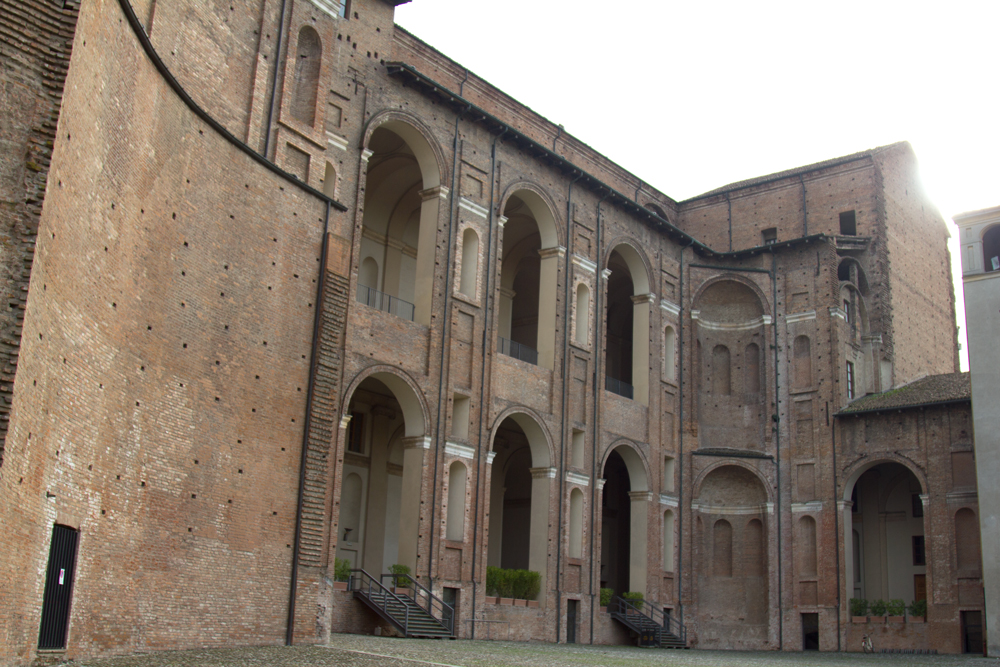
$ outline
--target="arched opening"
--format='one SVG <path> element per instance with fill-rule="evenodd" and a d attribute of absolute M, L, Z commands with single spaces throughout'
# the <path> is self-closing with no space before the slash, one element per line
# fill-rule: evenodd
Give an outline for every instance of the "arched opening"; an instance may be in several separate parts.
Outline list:
<path fill-rule="evenodd" d="M 448 503 L 446 525 L 446 539 L 454 541 L 464 541 L 467 468 L 462 462 L 454 461 L 449 468 L 448 487 Z"/>
<path fill-rule="evenodd" d="M 569 541 L 569 556 L 572 558 L 581 558 L 583 550 L 583 494 L 580 489 L 574 488 L 570 493 L 570 512 L 569 533 L 568 537 Z"/>
<path fill-rule="evenodd" d="M 416 545 L 418 532 L 420 491 L 424 461 L 423 412 L 412 389 L 399 377 L 385 373 L 376 373 L 360 383 L 351 398 L 341 479 L 339 524 L 335 528 L 337 557 L 347 559 L 353 567 L 363 568 L 373 574 L 387 572 L 390 565 L 400 563 L 416 568 Z"/>
<path fill-rule="evenodd" d="M 666 326 L 664 332 L 664 379 L 671 381 L 676 380 L 676 335 L 673 326 Z"/>
<path fill-rule="evenodd" d="M 620 445 L 609 454 L 605 463 L 603 473 L 601 555 L 600 577 L 601 587 L 612 588 L 617 595 L 630 591 L 645 592 L 648 553 L 647 548 L 647 535 L 649 496 L 645 469 L 637 453 L 630 446 Z"/>
<path fill-rule="evenodd" d="M 765 357 L 762 353 L 767 339 L 765 327 L 768 321 L 762 302 L 754 288 L 740 281 L 727 279 L 710 283 L 696 296 L 691 313 L 695 328 L 695 390 L 697 395 L 698 447 L 762 450 L 770 436 L 769 412 L 765 408 L 767 394 L 763 380 L 766 374 Z"/>
<path fill-rule="evenodd" d="M 987 229 L 983 236 L 984 271 L 989 272 L 1000 270 L 1000 224 Z"/>
<path fill-rule="evenodd" d="M 554 219 L 548 207 L 539 195 L 529 190 L 520 190 L 509 197 L 504 208 L 504 216 L 508 219 L 503 227 L 503 251 L 501 263 L 501 292 L 499 308 L 499 352 L 516 358 L 551 369 L 554 361 L 555 337 L 556 286 L 561 248 L 557 247 Z"/>
<path fill-rule="evenodd" d="M 372 285 L 359 285 L 358 300 L 367 305 L 422 324 L 429 324 L 434 273 L 437 226 L 441 193 L 438 188 L 440 176 L 436 160 L 426 139 L 412 127 L 396 120 L 384 124 L 372 133 L 368 147 L 371 152 L 368 162 L 360 262 L 371 256 L 380 268 L 379 289 Z"/>
<path fill-rule="evenodd" d="M 495 453 L 491 471 L 491 480 L 487 564 L 508 569 L 526 569 L 540 572 L 542 583 L 540 600 L 544 600 L 548 550 L 549 500 L 556 469 L 550 468 L 549 448 L 544 432 L 534 419 L 524 413 L 516 413 L 504 419 L 494 434 L 492 449 Z"/>
<path fill-rule="evenodd" d="M 379 286 L 379 274 L 380 274 L 378 262 L 375 258 L 368 256 L 363 259 L 359 271 L 359 285 L 368 287 L 377 290 Z"/>
<path fill-rule="evenodd" d="M 585 283 L 578 283 L 576 293 L 575 325 L 574 340 L 578 345 L 586 346 L 589 342 L 589 326 L 590 316 L 589 312 L 590 300 L 590 291 L 588 287 Z"/>
<path fill-rule="evenodd" d="M 697 514 L 696 526 L 705 526 L 696 535 L 694 567 L 696 571 L 698 592 L 698 612 L 702 629 L 699 633 L 700 643 L 712 647 L 750 649 L 764 647 L 769 638 L 769 569 L 767 565 L 766 532 L 768 496 L 761 478 L 742 466 L 724 465 L 709 472 L 703 480 L 693 505 Z M 735 645 L 732 637 L 740 637 Z"/>
<path fill-rule="evenodd" d="M 476 298 L 479 261 L 479 237 L 475 230 L 470 227 L 463 232 L 462 238 L 461 271 L 459 292 L 471 299 Z"/>
<path fill-rule="evenodd" d="M 318 33 L 311 26 L 303 26 L 300 31 L 298 37 L 294 70 L 293 95 L 291 112 L 293 117 L 310 126 L 314 126 L 322 55 L 322 44 Z"/>
<path fill-rule="evenodd" d="M 853 501 L 845 512 L 844 532 L 845 552 L 853 555 L 845 564 L 849 570 L 847 574 L 848 597 L 889 600 L 898 598 L 908 602 L 917 599 L 926 599 L 926 568 L 924 556 L 924 512 L 921 483 L 909 469 L 895 461 L 871 464 L 855 477 L 855 481 L 846 485 L 846 498 Z"/>
<path fill-rule="evenodd" d="M 644 405 L 648 403 L 650 290 L 645 265 L 636 250 L 628 244 L 618 244 L 609 256 L 607 267 L 610 272 L 607 285 L 607 295 L 605 356 L 606 362 L 607 390 L 634 400 Z"/>

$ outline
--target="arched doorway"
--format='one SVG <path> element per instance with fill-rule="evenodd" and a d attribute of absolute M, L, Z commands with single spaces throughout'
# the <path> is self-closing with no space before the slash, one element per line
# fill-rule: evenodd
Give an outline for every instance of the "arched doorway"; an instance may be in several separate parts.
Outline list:
<path fill-rule="evenodd" d="M 648 403 L 649 370 L 648 365 L 649 354 L 650 288 L 645 265 L 638 253 L 631 245 L 622 243 L 616 246 L 608 257 L 607 267 L 610 272 L 607 285 L 606 333 L 605 347 L 606 369 L 606 390 L 632 399 L 644 405 Z"/>
<path fill-rule="evenodd" d="M 390 121 L 378 127 L 368 141 L 369 155 L 365 189 L 365 203 L 361 244 L 358 300 L 370 306 L 422 324 L 430 324 L 432 284 L 434 275 L 437 223 L 441 198 L 439 169 L 431 148 L 423 135 L 411 126 L 399 121 Z"/>
<path fill-rule="evenodd" d="M 556 284 L 561 253 L 555 231 L 555 223 L 549 208 L 538 194 L 530 190 L 519 190 L 508 198 L 504 207 L 503 248 L 501 263 L 501 293 L 499 305 L 499 321 L 500 351 L 504 354 L 547 368 L 553 368 L 555 340 Z"/>
<path fill-rule="evenodd" d="M 341 474 L 339 523 L 336 528 L 336 557 L 349 560 L 352 568 L 362 568 L 374 575 L 387 572 L 390 565 L 398 563 L 408 565 L 415 573 L 421 487 L 426 442 L 422 409 L 411 387 L 399 377 L 388 373 L 376 373 L 362 381 L 353 392 L 348 408 L 349 420 L 344 445 L 344 461 Z"/>
<path fill-rule="evenodd" d="M 538 572 L 541 576 L 540 602 L 545 599 L 551 488 L 556 470 L 550 467 L 549 444 L 537 420 L 524 413 L 514 413 L 503 419 L 495 431 L 493 438 L 487 564 L 508 569 L 526 569 Z"/>
<path fill-rule="evenodd" d="M 619 445 L 608 454 L 603 470 L 604 482 L 601 501 L 601 558 L 600 577 L 601 587 L 612 588 L 617 596 L 629 591 L 645 593 L 649 555 L 647 549 L 647 532 L 650 497 L 647 484 L 646 470 L 636 451 L 630 445 Z"/>
<path fill-rule="evenodd" d="M 845 510 L 845 553 L 850 555 L 846 560 L 846 575 L 847 598 L 884 599 L 902 599 L 907 602 L 926 598 L 926 566 L 924 536 L 924 512 L 921 483 L 908 467 L 896 462 L 885 461 L 874 463 L 855 473 L 853 481 L 847 485 L 845 500 L 851 500 Z"/>
<path fill-rule="evenodd" d="M 696 513 L 696 528 L 694 565 L 697 571 L 697 591 L 700 645 L 707 647 L 748 649 L 763 648 L 769 639 L 768 519 L 767 492 L 760 478 L 748 469 L 734 465 L 724 465 L 710 471 L 703 480 L 693 505 Z"/>

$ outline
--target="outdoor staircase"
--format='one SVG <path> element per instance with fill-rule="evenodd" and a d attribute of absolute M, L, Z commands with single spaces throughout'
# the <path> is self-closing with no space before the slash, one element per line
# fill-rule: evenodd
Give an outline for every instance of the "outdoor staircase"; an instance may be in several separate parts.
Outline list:
<path fill-rule="evenodd" d="M 633 602 L 617 596 L 608 607 L 612 618 L 624 625 L 637 636 L 637 642 L 641 646 L 675 649 L 687 649 L 686 629 L 680 622 L 665 614 L 646 601 Z"/>
<path fill-rule="evenodd" d="M 363 602 L 406 637 L 427 638 L 454 638 L 454 610 L 414 580 L 408 575 L 383 574 L 380 581 L 363 570 L 352 570 L 350 586 L 355 598 Z"/>

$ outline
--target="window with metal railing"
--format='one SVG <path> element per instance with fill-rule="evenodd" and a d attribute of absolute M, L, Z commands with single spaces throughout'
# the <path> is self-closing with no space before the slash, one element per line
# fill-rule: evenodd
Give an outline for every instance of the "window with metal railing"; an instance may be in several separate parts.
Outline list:
<path fill-rule="evenodd" d="M 632 385 L 617 379 L 610 376 L 606 376 L 606 390 L 629 399 L 634 399 L 634 389 Z"/>
<path fill-rule="evenodd" d="M 363 285 L 358 285 L 357 301 L 375 309 L 392 314 L 406 320 L 413 321 L 415 308 L 414 304 L 408 302 Z"/>
<path fill-rule="evenodd" d="M 534 365 L 538 364 L 538 352 L 532 348 L 517 342 L 502 337 L 498 337 L 498 346 L 497 351 L 502 354 L 506 355 Z"/>

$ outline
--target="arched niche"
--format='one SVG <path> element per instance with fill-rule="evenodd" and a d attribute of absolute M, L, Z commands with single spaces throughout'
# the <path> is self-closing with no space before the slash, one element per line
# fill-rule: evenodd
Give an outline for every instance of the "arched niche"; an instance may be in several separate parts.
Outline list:
<path fill-rule="evenodd" d="M 296 55 L 293 72 L 293 91 L 291 109 L 292 117 L 309 126 L 313 126 L 315 122 L 319 83 L 322 60 L 322 41 L 315 29 L 307 25 L 300 29 L 296 45 Z"/>
<path fill-rule="evenodd" d="M 647 467 L 635 448 L 630 443 L 622 442 L 609 449 L 602 468 L 604 482 L 602 493 L 601 563 L 600 572 L 601 586 L 614 589 L 616 594 L 632 591 L 645 593 L 649 555 L 648 548 L 648 526 L 651 496 L 648 489 Z"/>

